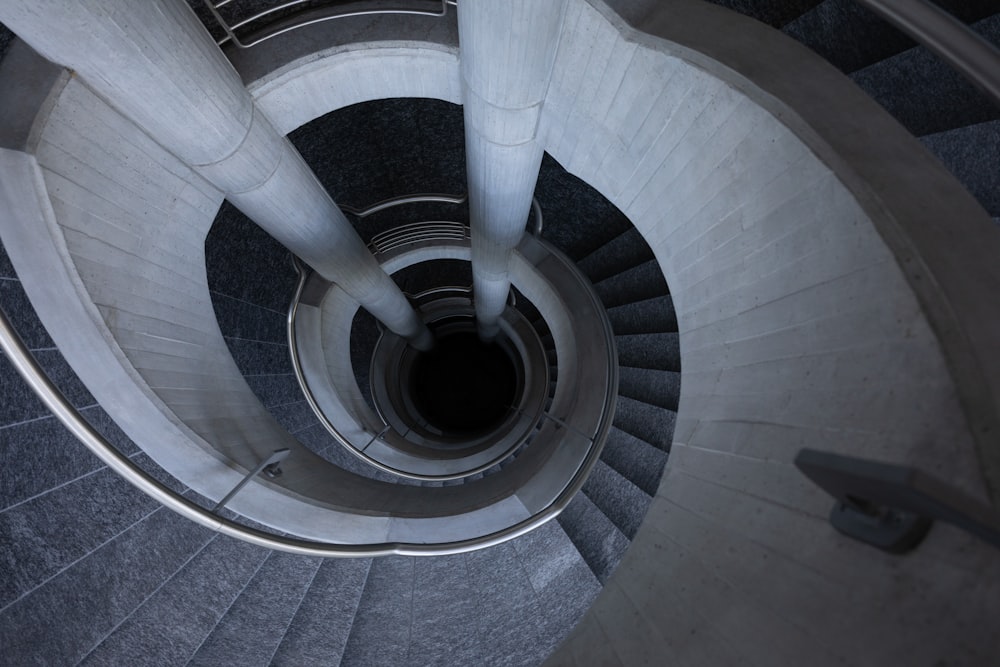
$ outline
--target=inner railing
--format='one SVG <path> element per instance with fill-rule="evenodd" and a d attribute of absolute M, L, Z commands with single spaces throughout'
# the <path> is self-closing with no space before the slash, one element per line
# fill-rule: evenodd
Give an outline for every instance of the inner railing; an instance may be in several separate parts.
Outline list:
<path fill-rule="evenodd" d="M 558 447 L 584 452 L 578 466 L 552 500 L 526 518 L 494 532 L 472 538 L 424 543 L 398 541 L 360 544 L 345 544 L 305 540 L 242 525 L 238 515 L 231 515 L 225 508 L 226 503 L 259 475 L 274 477 L 282 474 L 280 462 L 289 455 L 288 450 L 276 450 L 270 457 L 259 462 L 229 494 L 210 509 L 171 488 L 115 447 L 78 412 L 38 364 L 11 324 L 4 312 L 0 308 L 0 346 L 14 367 L 54 416 L 82 443 L 113 471 L 161 504 L 189 519 L 214 531 L 261 546 L 292 553 L 324 557 L 372 557 L 392 554 L 422 556 L 457 554 L 489 547 L 524 535 L 557 516 L 580 490 L 597 460 L 612 418 L 617 385 L 617 361 L 613 344 L 608 347 L 609 368 L 601 387 L 588 386 L 590 397 L 602 394 L 605 408 L 593 431 L 585 434 L 567 421 L 546 413 L 544 421 L 556 424 L 546 432 L 546 437 L 565 442 Z M 610 325 L 605 316 L 602 322 L 607 340 L 612 340 Z M 372 438 L 370 444 L 387 433 L 383 430 Z M 536 483 L 546 483 L 552 474 Z M 424 235 L 420 235 L 421 243 L 429 239 Z"/>
<path fill-rule="evenodd" d="M 274 37 L 296 29 L 323 22 L 352 17 L 393 14 L 432 17 L 444 17 L 448 12 L 448 7 L 457 4 L 455 0 L 288 0 L 259 11 L 258 3 L 248 3 L 237 0 L 204 0 L 205 4 L 224 34 L 217 42 L 220 46 L 229 43 L 241 49 L 252 47 Z"/>

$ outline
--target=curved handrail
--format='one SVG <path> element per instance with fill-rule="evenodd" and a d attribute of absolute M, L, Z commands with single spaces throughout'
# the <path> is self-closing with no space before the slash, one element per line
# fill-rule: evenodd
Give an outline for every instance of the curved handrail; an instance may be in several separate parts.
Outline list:
<path fill-rule="evenodd" d="M 249 48 L 272 38 L 296 29 L 327 21 L 351 17 L 392 14 L 412 15 L 432 17 L 443 17 L 447 15 L 448 7 L 456 5 L 456 0 L 442 0 L 434 3 L 440 6 L 434 9 L 424 9 L 401 7 L 365 7 L 377 3 L 361 0 L 346 4 L 303 9 L 288 16 L 273 21 L 250 33 L 250 40 L 245 42 L 238 38 L 235 31 L 283 10 L 305 4 L 312 0 L 291 0 L 256 13 L 231 25 L 222 16 L 218 10 L 235 0 L 221 0 L 217 3 L 212 0 L 203 0 L 206 6 L 226 35 L 216 42 L 221 46 L 229 41 L 240 49 Z"/>
<path fill-rule="evenodd" d="M 344 205 L 340 205 L 341 209 L 359 218 L 363 218 L 384 210 L 398 206 L 413 203 L 433 203 L 462 204 L 468 201 L 468 195 L 454 195 L 434 193 L 422 193 L 418 194 L 400 196 L 381 201 L 362 209 Z"/>
<path fill-rule="evenodd" d="M 930 50 L 934 52 L 968 80 L 988 95 L 995 104 L 1000 105 L 1000 50 L 955 17 L 928 0 L 856 0 L 859 4 L 871 10 Z"/>
<path fill-rule="evenodd" d="M 377 235 L 368 244 L 369 249 L 377 256 L 408 245 L 423 242 L 458 241 L 467 241 L 472 237 L 470 228 L 459 222 L 434 221 L 413 223 L 402 225 Z"/>
<path fill-rule="evenodd" d="M 353 545 L 314 542 L 266 532 L 241 525 L 229 519 L 214 514 L 161 483 L 119 451 L 91 426 L 51 381 L 35 360 L 12 326 L 4 311 L 0 307 L 0 346 L 16 370 L 43 403 L 74 436 L 112 470 L 138 489 L 169 509 L 213 531 L 263 547 L 307 556 L 353 558 L 395 555 L 420 556 L 451 555 L 487 548 L 524 535 L 556 517 L 580 490 L 599 453 L 593 447 L 571 481 L 548 507 L 528 518 L 499 531 L 469 539 L 432 544 L 404 542 L 393 542 Z M 612 377 L 617 382 L 616 367 Z"/>
<path fill-rule="evenodd" d="M 484 471 L 506 459 L 519 443 L 516 443 L 491 459 L 472 468 L 451 474 L 421 474 L 403 470 L 387 464 L 369 455 L 365 450 L 392 429 L 383 416 L 379 415 L 384 427 L 372 436 L 365 446 L 359 448 L 349 441 L 330 420 L 318 404 L 306 380 L 299 358 L 295 323 L 299 302 L 309 276 L 308 272 L 297 258 L 293 258 L 293 264 L 300 277 L 286 320 L 287 332 L 293 371 L 311 409 L 331 436 L 350 453 L 368 465 L 399 477 L 420 481 L 451 481 L 461 479 Z M 441 293 L 447 290 L 458 290 L 465 294 L 471 292 L 471 287 L 436 287 L 416 295 L 417 299 L 431 293 Z M 438 239 L 444 241 L 453 240 L 449 238 Z"/>

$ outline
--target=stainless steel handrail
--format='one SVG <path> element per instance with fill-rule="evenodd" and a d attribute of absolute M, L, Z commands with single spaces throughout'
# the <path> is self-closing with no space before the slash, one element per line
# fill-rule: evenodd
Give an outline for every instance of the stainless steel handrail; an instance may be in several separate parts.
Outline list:
<path fill-rule="evenodd" d="M 480 537 L 434 544 L 402 542 L 393 542 L 352 545 L 314 542 L 287 537 L 247 527 L 213 513 L 165 486 L 119 451 L 87 422 L 51 381 L 35 360 L 11 325 L 4 311 L 0 307 L 0 346 L 14 367 L 43 403 L 66 428 L 105 464 L 131 484 L 169 509 L 213 531 L 263 547 L 301 555 L 324 557 L 372 557 L 392 555 L 426 556 L 459 554 L 493 546 L 526 534 L 556 517 L 580 490 L 599 453 L 593 447 L 574 477 L 552 503 L 532 516 L 506 528 Z"/>
<path fill-rule="evenodd" d="M 266 23 L 257 30 L 251 32 L 251 40 L 243 41 L 236 35 L 236 31 L 282 10 L 305 4 L 312 0 L 291 0 L 259 12 L 231 25 L 217 10 L 232 3 L 236 0 L 221 0 L 217 2 L 210 0 L 203 0 L 206 6 L 226 35 L 217 41 L 220 46 L 229 42 L 242 49 L 251 47 L 277 36 L 299 28 L 327 21 L 351 17 L 392 14 L 434 17 L 445 17 L 449 6 L 456 6 L 456 0 L 440 0 L 438 9 L 427 10 L 403 7 L 363 8 L 374 3 L 359 1 L 324 7 L 306 9 L 271 23 Z"/>
<path fill-rule="evenodd" d="M 532 231 L 534 235 L 540 238 L 542 236 L 543 228 L 543 217 L 541 208 L 537 198 L 532 197 L 532 209 L 535 215 L 534 228 Z"/>
<path fill-rule="evenodd" d="M 394 207 L 412 203 L 443 203 L 459 205 L 468 201 L 468 195 L 455 195 L 432 193 L 421 193 L 412 195 L 406 195 L 381 201 L 362 209 L 341 205 L 341 209 L 359 218 L 367 217 L 375 213 Z"/>
<path fill-rule="evenodd" d="M 299 275 L 299 281 L 286 320 L 287 333 L 293 370 L 300 387 L 311 409 L 331 436 L 350 453 L 370 466 L 403 478 L 420 481 L 451 481 L 461 479 L 484 471 L 503 461 L 517 445 L 514 445 L 507 450 L 486 462 L 459 473 L 438 475 L 420 474 L 407 471 L 388 465 L 365 452 L 375 441 L 384 437 L 392 428 L 380 413 L 379 417 L 385 426 L 379 432 L 374 434 L 363 447 L 359 448 L 349 441 L 330 420 L 318 404 L 306 380 L 299 358 L 295 322 L 297 311 L 301 296 L 309 276 L 304 266 L 297 258 L 293 258 L 293 263 Z M 472 291 L 469 287 L 442 287 L 426 291 L 415 296 L 419 298 L 431 292 L 441 292 L 445 290 L 456 290 L 466 294 Z M 409 432 L 402 434 L 404 439 Z M 453 240 L 445 238 L 440 241 Z"/>
<path fill-rule="evenodd" d="M 407 245 L 423 242 L 462 241 L 471 239 L 470 228 L 459 222 L 432 221 L 403 225 L 373 237 L 368 246 L 376 256 Z"/>
<path fill-rule="evenodd" d="M 857 0 L 858 3 L 874 12 L 936 54 L 968 80 L 990 97 L 993 103 L 1000 105 L 1000 50 L 958 19 L 928 0 Z"/>

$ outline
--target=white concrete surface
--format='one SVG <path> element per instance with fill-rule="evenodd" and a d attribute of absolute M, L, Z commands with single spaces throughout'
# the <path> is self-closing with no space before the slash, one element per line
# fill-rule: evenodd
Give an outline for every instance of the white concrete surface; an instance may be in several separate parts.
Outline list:
<path fill-rule="evenodd" d="M 546 149 L 569 170 L 600 190 L 627 214 L 651 245 L 671 288 L 681 334 L 682 390 L 674 443 L 664 480 L 635 542 L 581 626 L 547 664 L 894 664 L 932 665 L 945 660 L 987 665 L 999 646 L 985 619 L 1000 611 L 1000 558 L 995 550 L 946 525 L 937 525 L 918 551 L 899 559 L 839 536 L 826 520 L 833 501 L 799 475 L 790 462 L 802 446 L 920 467 L 984 501 L 989 499 L 977 450 L 943 347 L 898 260 L 899 245 L 884 240 L 901 180 L 884 171 L 862 188 L 851 155 L 838 154 L 800 116 L 756 86 L 753 76 L 764 71 L 748 54 L 775 54 L 772 76 L 813 56 L 779 34 L 716 7 L 689 3 L 640 3 L 625 7 L 640 25 L 669 27 L 676 42 L 637 34 L 597 0 L 571 3 L 545 111 Z M 851 128 L 873 124 L 857 142 L 907 158 L 893 168 L 920 170 L 929 159 L 905 133 L 884 129 L 885 115 L 863 103 L 852 109 Z M 860 93 L 828 66 L 798 94 L 806 98 L 821 84 L 828 98 L 855 101 Z M 966 195 L 947 175 L 935 174 L 936 211 L 967 210 Z M 731 60 L 712 65 L 683 40 L 697 15 L 699 37 Z M 790 81 L 782 90 L 792 99 L 795 85 Z M 748 62 L 739 76 L 728 67 Z"/>
<path fill-rule="evenodd" d="M 564 0 L 541 3 L 530 0 L 504 0 L 490 3 L 467 3 L 457 8 L 465 125 L 468 188 L 472 234 L 472 267 L 477 326 L 481 339 L 490 340 L 496 335 L 510 289 L 510 258 L 525 229 L 543 150 L 536 137 L 565 7 Z"/>
<path fill-rule="evenodd" d="M 382 272 L 348 221 L 327 194 L 290 141 L 278 134 L 263 115 L 254 111 L 254 103 L 233 68 L 184 0 L 153 0 L 139 4 L 120 1 L 97 3 L 79 2 L 62 8 L 56 3 L 10 2 L 0 8 L 0 18 L 34 49 L 52 61 L 75 71 L 85 82 L 149 135 L 223 192 L 235 206 L 325 277 L 338 283 L 389 328 L 424 350 L 432 346 L 430 334 L 394 283 Z M 96 41 L 81 41 L 78 35 L 86 35 Z"/>

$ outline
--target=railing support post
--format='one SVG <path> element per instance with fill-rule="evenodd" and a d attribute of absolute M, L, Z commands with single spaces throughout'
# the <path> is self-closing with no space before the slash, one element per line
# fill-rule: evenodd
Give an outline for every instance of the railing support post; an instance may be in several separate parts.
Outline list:
<path fill-rule="evenodd" d="M 262 461 L 250 472 L 245 476 L 243 480 L 226 495 L 212 510 L 213 513 L 218 513 L 251 479 L 264 472 L 272 477 L 278 477 L 281 473 L 278 464 L 286 458 L 291 451 L 287 448 L 276 450 L 268 457 Z"/>

